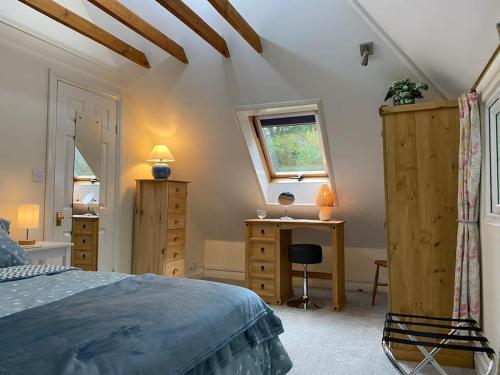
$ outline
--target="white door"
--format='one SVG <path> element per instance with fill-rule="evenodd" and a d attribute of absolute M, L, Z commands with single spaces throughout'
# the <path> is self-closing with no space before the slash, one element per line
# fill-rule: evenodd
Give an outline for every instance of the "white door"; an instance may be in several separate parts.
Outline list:
<path fill-rule="evenodd" d="M 52 159 L 54 183 L 47 181 L 52 198 L 46 210 L 46 240 L 71 242 L 73 194 L 73 179 L 76 118 L 77 112 L 92 116 L 102 125 L 101 138 L 96 140 L 100 145 L 100 162 L 99 223 L 99 244 L 98 269 L 105 271 L 114 271 L 114 243 L 113 224 L 115 193 L 116 128 L 118 103 L 116 99 L 81 88 L 58 79 L 56 86 L 55 131 L 55 142 L 48 142 L 48 168 Z M 60 222 L 56 221 L 58 215 L 64 217 Z"/>

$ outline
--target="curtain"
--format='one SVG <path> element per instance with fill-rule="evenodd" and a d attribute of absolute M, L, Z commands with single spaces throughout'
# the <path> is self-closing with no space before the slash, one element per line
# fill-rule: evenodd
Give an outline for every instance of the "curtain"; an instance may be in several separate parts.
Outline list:
<path fill-rule="evenodd" d="M 478 101 L 478 97 L 475 92 L 460 95 L 459 101 L 460 123 L 459 173 L 458 180 L 458 225 L 455 276 L 454 303 L 453 317 L 458 318 L 479 320 L 480 312 L 480 280 L 479 257 L 479 194 L 481 159 L 480 119 Z"/>

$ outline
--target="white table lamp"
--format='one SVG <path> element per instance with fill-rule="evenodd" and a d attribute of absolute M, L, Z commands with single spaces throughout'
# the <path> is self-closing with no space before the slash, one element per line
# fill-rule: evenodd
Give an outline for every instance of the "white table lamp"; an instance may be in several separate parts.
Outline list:
<path fill-rule="evenodd" d="M 29 229 L 34 229 L 39 227 L 39 204 L 22 204 L 17 207 L 17 227 L 20 228 L 26 229 L 26 240 L 20 240 L 19 243 L 21 245 L 34 245 L 36 241 L 34 240 L 29 240 Z"/>

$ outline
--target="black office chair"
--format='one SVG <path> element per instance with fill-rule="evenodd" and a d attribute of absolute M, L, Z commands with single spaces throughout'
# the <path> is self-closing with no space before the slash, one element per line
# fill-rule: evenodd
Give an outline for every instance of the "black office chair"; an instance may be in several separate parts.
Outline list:
<path fill-rule="evenodd" d="M 289 246 L 289 260 L 293 263 L 303 264 L 304 268 L 303 281 L 303 295 L 301 299 L 288 301 L 287 305 L 292 307 L 304 309 L 304 310 L 321 308 L 322 306 L 319 305 L 310 300 L 308 294 L 308 287 L 307 264 L 317 264 L 322 262 L 322 250 L 321 246 L 313 244 L 294 244 Z"/>

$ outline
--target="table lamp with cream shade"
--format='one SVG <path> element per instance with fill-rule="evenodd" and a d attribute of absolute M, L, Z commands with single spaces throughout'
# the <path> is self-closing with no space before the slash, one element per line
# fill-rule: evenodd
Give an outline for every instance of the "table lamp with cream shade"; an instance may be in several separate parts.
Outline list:
<path fill-rule="evenodd" d="M 332 208 L 335 203 L 335 198 L 333 193 L 330 187 L 326 184 L 322 184 L 319 189 L 317 196 L 316 201 L 317 206 L 320 207 L 319 216 L 319 220 L 326 221 L 331 220 L 332 216 Z"/>
<path fill-rule="evenodd" d="M 166 145 L 155 145 L 147 160 L 149 162 L 154 162 L 152 169 L 152 174 L 155 179 L 168 179 L 171 173 L 171 170 L 167 162 L 172 162 L 176 160 Z"/>
<path fill-rule="evenodd" d="M 29 240 L 29 229 L 34 229 L 39 227 L 39 204 L 22 204 L 17 207 L 17 227 L 22 229 L 26 229 L 26 240 L 20 240 L 18 241 L 20 245 L 34 245 L 36 241 L 34 240 Z"/>

